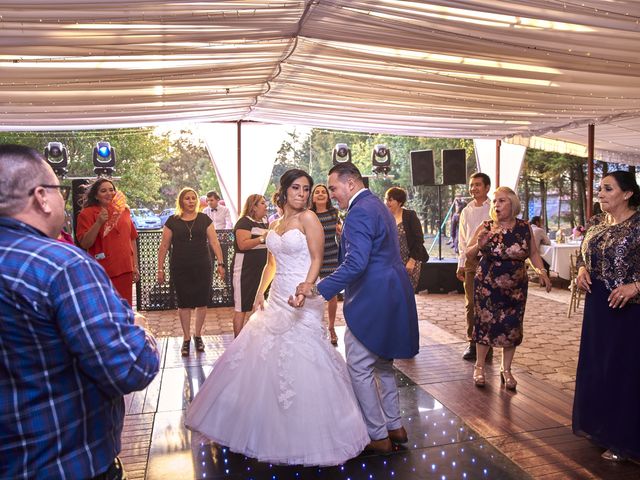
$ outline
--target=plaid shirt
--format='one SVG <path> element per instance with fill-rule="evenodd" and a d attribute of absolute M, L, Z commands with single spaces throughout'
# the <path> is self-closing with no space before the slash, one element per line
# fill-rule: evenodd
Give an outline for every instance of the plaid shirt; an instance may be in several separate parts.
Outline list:
<path fill-rule="evenodd" d="M 124 394 L 147 387 L 159 370 L 159 356 L 154 339 L 133 323 L 134 314 L 125 301 L 118 296 L 101 266 L 78 248 L 49 238 L 36 229 L 11 218 L 0 217 L 0 479 L 86 479 L 104 472 L 120 451 L 124 412 Z"/>

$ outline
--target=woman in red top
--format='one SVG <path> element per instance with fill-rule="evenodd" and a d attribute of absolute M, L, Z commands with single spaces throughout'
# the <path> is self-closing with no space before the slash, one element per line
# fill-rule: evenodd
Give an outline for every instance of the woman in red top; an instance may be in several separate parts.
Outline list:
<path fill-rule="evenodd" d="M 88 188 L 84 199 L 83 208 L 78 216 L 76 234 L 80 246 L 101 264 L 110 278 L 114 287 L 122 297 L 132 305 L 132 283 L 139 281 L 139 275 L 136 242 L 138 235 L 130 216 L 129 208 L 125 204 L 123 195 L 117 191 L 113 183 L 105 178 L 99 178 Z"/>

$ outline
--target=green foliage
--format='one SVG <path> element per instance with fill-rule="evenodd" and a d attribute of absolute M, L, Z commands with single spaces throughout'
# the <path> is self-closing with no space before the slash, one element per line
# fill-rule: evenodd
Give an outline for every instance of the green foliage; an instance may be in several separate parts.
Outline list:
<path fill-rule="evenodd" d="M 296 129 L 288 133 L 288 138 L 284 140 L 277 154 L 270 180 L 265 193 L 265 197 L 269 200 L 274 192 L 279 188 L 279 179 L 286 171 L 292 168 L 302 168 L 309 172 L 309 137 L 301 135 Z"/>
<path fill-rule="evenodd" d="M 524 205 L 528 205 L 531 197 L 540 197 L 542 208 L 541 214 L 548 228 L 555 229 L 568 225 L 572 227 L 578 224 L 585 225 L 585 170 L 586 162 L 585 158 L 534 149 L 527 149 L 525 156 L 522 179 L 519 185 L 519 193 Z M 551 217 L 546 208 L 549 194 L 558 195 L 562 212 L 570 212 Z"/>
<path fill-rule="evenodd" d="M 92 157 L 93 149 L 98 141 L 109 141 L 116 153 L 116 168 L 114 174 L 118 188 L 124 192 L 131 207 L 148 207 L 159 210 L 173 205 L 178 191 L 185 186 L 191 186 L 202 194 L 210 190 L 219 190 L 219 184 L 206 149 L 200 140 L 194 138 L 190 131 L 180 131 L 178 135 L 161 134 L 152 128 L 137 128 L 135 129 L 118 129 L 75 131 L 33 132 L 0 132 L 0 143 L 15 143 L 30 146 L 42 152 L 49 141 L 61 141 L 67 148 L 69 160 L 68 177 L 94 177 Z"/>
<path fill-rule="evenodd" d="M 290 168 L 301 168 L 307 170 L 314 179 L 314 183 L 327 183 L 327 173 L 333 165 L 332 153 L 336 143 L 347 143 L 352 151 L 352 161 L 364 175 L 372 175 L 371 153 L 376 144 L 386 144 L 391 152 L 391 171 L 389 177 L 371 176 L 369 181 L 371 190 L 382 199 L 386 190 L 392 186 L 400 186 L 408 191 L 408 207 L 416 210 L 426 223 L 427 230 L 436 230 L 438 221 L 437 187 L 411 187 L 410 154 L 411 150 L 434 150 L 434 159 L 438 160 L 442 149 L 464 148 L 467 152 L 468 166 L 469 173 L 475 169 L 475 160 L 473 156 L 473 141 L 464 139 L 431 139 L 383 134 L 372 134 L 314 129 L 305 137 L 294 131 L 288 140 L 284 142 L 279 152 L 272 175 L 268 196 L 274 188 L 283 172 Z M 455 195 L 461 192 L 466 195 L 466 186 L 442 187 L 444 215 Z M 438 167 L 437 174 L 441 175 Z"/>
<path fill-rule="evenodd" d="M 168 139 L 156 135 L 152 129 L 144 129 L 124 129 L 50 132 L 0 132 L 0 143 L 15 143 L 30 146 L 42 152 L 49 141 L 60 141 L 67 147 L 69 164 L 68 169 L 68 177 L 94 177 L 92 156 L 94 147 L 98 141 L 109 141 L 116 153 L 116 169 L 114 175 L 121 178 L 116 181 L 118 188 L 125 192 L 129 203 L 132 207 L 145 206 L 160 202 L 159 188 L 163 177 L 159 167 L 165 157 L 168 145 Z"/>
<path fill-rule="evenodd" d="M 205 195 L 208 190 L 215 190 L 220 192 L 218 181 L 206 148 L 200 139 L 195 138 L 190 131 L 182 130 L 173 139 L 168 147 L 167 160 L 160 165 L 161 170 L 166 180 L 161 186 L 160 191 L 166 207 L 172 206 L 180 190 L 185 187 L 195 188 L 199 195 Z"/>

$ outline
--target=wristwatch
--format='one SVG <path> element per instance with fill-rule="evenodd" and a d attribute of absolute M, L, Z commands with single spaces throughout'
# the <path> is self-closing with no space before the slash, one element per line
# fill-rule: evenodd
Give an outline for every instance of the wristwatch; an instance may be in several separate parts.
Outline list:
<path fill-rule="evenodd" d="M 321 295 L 318 289 L 316 284 L 313 284 L 311 288 L 311 293 L 315 296 Z"/>
<path fill-rule="evenodd" d="M 265 243 L 265 239 L 264 236 L 260 236 L 259 238 L 259 242 L 260 244 L 264 244 Z"/>

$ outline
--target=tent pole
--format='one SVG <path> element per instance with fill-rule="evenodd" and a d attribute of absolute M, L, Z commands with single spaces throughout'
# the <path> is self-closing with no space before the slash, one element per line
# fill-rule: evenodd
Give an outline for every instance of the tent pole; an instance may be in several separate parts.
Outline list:
<path fill-rule="evenodd" d="M 500 185 L 500 158 L 501 140 L 497 138 L 496 143 L 496 147 L 495 168 L 495 185 L 497 189 Z"/>
<path fill-rule="evenodd" d="M 591 218 L 593 210 L 594 168 L 594 138 L 595 128 L 594 124 L 588 124 L 588 136 L 587 179 L 587 196 L 586 215 L 587 219 Z"/>
<path fill-rule="evenodd" d="M 241 181 L 241 174 L 242 176 L 241 167 L 242 162 L 241 133 L 241 121 L 238 121 L 237 124 L 237 212 L 239 217 L 241 212 L 242 208 L 241 200 L 242 202 Z"/>

